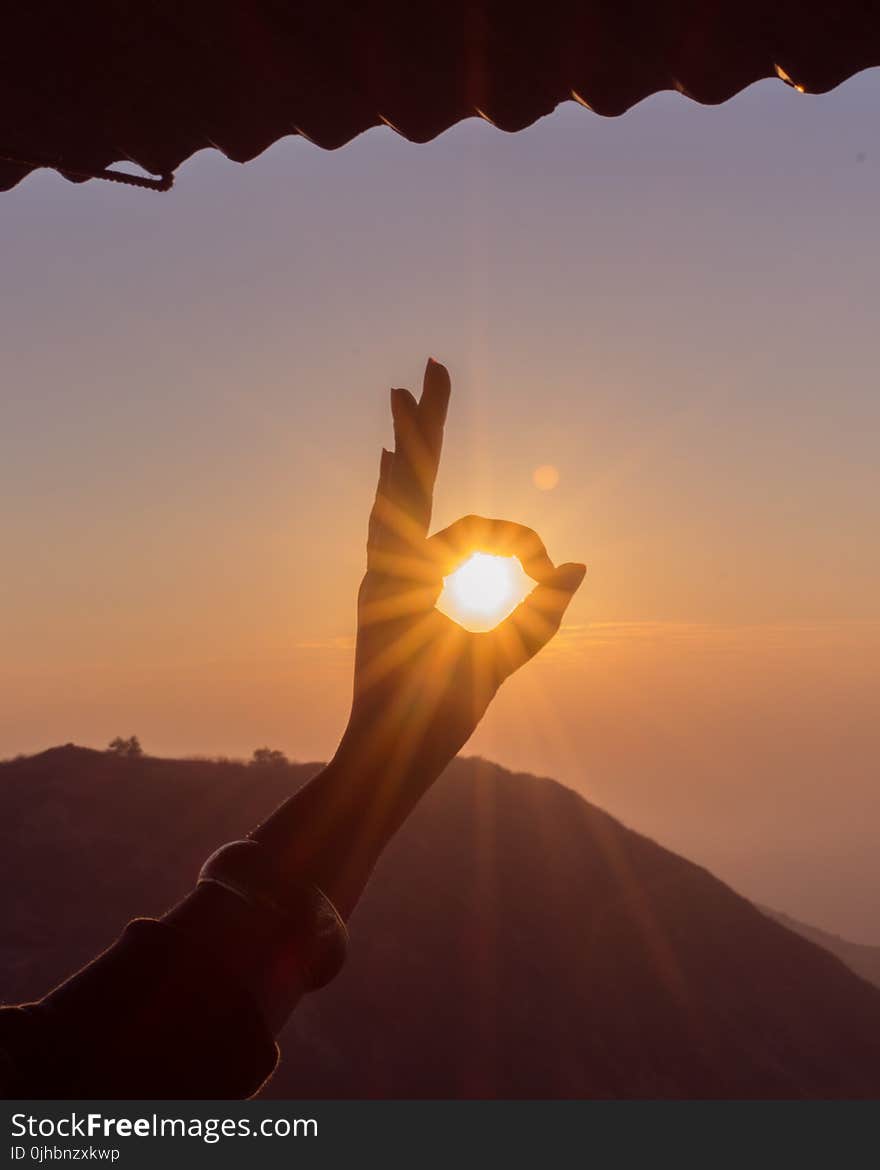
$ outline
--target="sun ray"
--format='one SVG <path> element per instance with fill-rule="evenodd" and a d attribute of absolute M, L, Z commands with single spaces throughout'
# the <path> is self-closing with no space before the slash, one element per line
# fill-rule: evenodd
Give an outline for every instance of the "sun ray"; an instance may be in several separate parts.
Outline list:
<path fill-rule="evenodd" d="M 432 611 L 419 622 L 393 641 L 381 652 L 377 654 L 360 671 L 359 682 L 366 688 L 374 685 L 398 666 L 414 655 L 431 640 L 434 632 L 434 625 L 432 618 L 436 616 Z"/>

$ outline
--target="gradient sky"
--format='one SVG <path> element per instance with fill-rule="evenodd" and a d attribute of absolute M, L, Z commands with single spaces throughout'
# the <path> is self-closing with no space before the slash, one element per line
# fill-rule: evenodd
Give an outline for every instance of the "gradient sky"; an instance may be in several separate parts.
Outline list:
<path fill-rule="evenodd" d="M 872 70 L 819 98 L 766 81 L 712 110 L 673 94 L 653 96 L 618 120 L 604 120 L 572 104 L 513 137 L 474 119 L 419 147 L 381 127 L 333 154 L 289 138 L 243 169 L 210 151 L 185 164 L 168 196 L 38 174 L 0 199 L 3 372 L 0 474 L 4 565 L 0 583 L 0 754 L 28 752 L 69 740 L 101 747 L 114 735 L 136 733 L 154 754 L 247 754 L 265 742 L 300 760 L 327 758 L 344 723 L 350 682 L 355 591 L 381 444 L 390 442 L 387 387 L 417 384 L 428 353 L 448 364 L 455 388 L 434 520 L 439 527 L 465 511 L 504 515 L 537 527 L 555 560 L 587 560 L 591 571 L 556 644 L 507 685 L 468 749 L 513 767 L 559 777 L 636 828 L 708 866 L 746 895 L 851 938 L 879 942 L 878 782 L 880 647 L 878 523 L 879 70 Z M 559 468 L 558 487 L 538 492 L 531 474 L 540 463 Z"/>

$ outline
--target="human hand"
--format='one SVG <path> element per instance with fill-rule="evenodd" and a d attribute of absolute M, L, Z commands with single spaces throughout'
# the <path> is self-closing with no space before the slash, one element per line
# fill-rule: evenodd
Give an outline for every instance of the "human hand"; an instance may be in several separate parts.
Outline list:
<path fill-rule="evenodd" d="M 305 887 L 315 886 L 345 920 L 350 916 L 383 849 L 423 793 L 468 740 L 502 682 L 542 648 L 554 634 L 586 571 L 582 564 L 553 565 L 536 533 L 518 524 L 468 515 L 430 538 L 428 531 L 450 389 L 447 369 L 429 359 L 419 403 L 407 390 L 392 390 L 395 451 L 382 453 L 378 488 L 369 524 L 367 570 L 359 592 L 354 694 L 349 722 L 335 758 L 249 835 L 264 850 L 270 877 L 270 905 Z M 188 901 L 169 918 L 219 952 L 234 939 L 238 974 L 274 1031 L 280 1028 L 302 990 L 302 956 L 296 947 L 256 931 L 251 906 L 236 926 L 242 907 L 216 884 L 198 892 L 199 903 Z M 474 551 L 517 557 L 538 585 L 500 625 L 487 632 L 469 632 L 435 608 L 445 578 Z"/>
<path fill-rule="evenodd" d="M 582 564 L 554 566 L 535 532 L 512 522 L 467 516 L 430 538 L 428 532 L 450 390 L 447 369 L 429 359 L 419 403 L 408 390 L 391 390 L 395 451 L 382 451 L 378 488 L 369 524 L 367 570 L 359 591 L 354 693 L 350 720 L 336 758 L 394 779 L 404 806 L 410 806 L 467 742 L 502 682 L 550 641 L 586 571 Z M 475 551 L 518 557 L 527 573 L 538 582 L 533 592 L 499 625 L 488 632 L 469 632 L 435 608 L 445 577 Z"/>

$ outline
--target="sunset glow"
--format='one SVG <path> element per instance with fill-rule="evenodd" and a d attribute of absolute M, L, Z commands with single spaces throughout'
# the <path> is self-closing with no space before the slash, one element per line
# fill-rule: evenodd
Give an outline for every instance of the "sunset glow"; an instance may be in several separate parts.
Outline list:
<path fill-rule="evenodd" d="M 620 119 L 607 121 L 571 102 L 515 135 L 473 117 L 418 146 L 379 126 L 333 152 L 291 135 L 244 167 L 206 149 L 182 166 L 174 193 L 160 196 L 110 183 L 71 183 L 43 168 L 3 196 L 2 244 L 7 297 L 0 487 L 5 498 L 0 757 L 73 741 L 95 747 L 136 733 L 148 754 L 249 756 L 264 743 L 302 761 L 331 759 L 350 710 L 357 594 L 381 449 L 395 445 L 387 398 L 391 385 L 417 391 L 428 353 L 447 364 L 455 384 L 430 526 L 435 534 L 466 514 L 511 518 L 537 531 L 554 562 L 587 561 L 590 571 L 550 646 L 505 683 L 464 752 L 560 781 L 638 830 L 700 863 L 755 900 L 842 935 L 880 944 L 877 758 L 880 754 L 880 544 L 876 324 L 880 151 L 873 149 L 880 70 L 868 70 L 824 96 L 803 96 L 771 78 L 710 109 L 673 92 L 648 97 Z M 488 629 L 516 600 L 464 607 L 448 582 L 439 607 L 464 623 Z M 815 882 L 817 859 L 834 880 Z"/>
<path fill-rule="evenodd" d="M 445 586 L 438 603 L 438 608 L 466 628 L 473 630 L 485 630 L 493 628 L 509 614 L 529 592 L 534 583 L 528 578 L 517 558 L 497 556 L 478 552 L 474 554 L 452 574 L 445 578 Z"/>

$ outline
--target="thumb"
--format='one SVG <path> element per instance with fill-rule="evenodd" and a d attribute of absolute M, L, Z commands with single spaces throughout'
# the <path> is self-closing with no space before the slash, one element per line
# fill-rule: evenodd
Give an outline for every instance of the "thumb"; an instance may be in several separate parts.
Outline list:
<path fill-rule="evenodd" d="M 563 617 L 574 595 L 584 579 L 587 566 L 577 563 L 567 563 L 557 567 L 540 582 L 531 593 L 492 634 L 496 641 L 498 665 L 502 680 L 507 677 L 541 650 L 559 629 Z"/>

